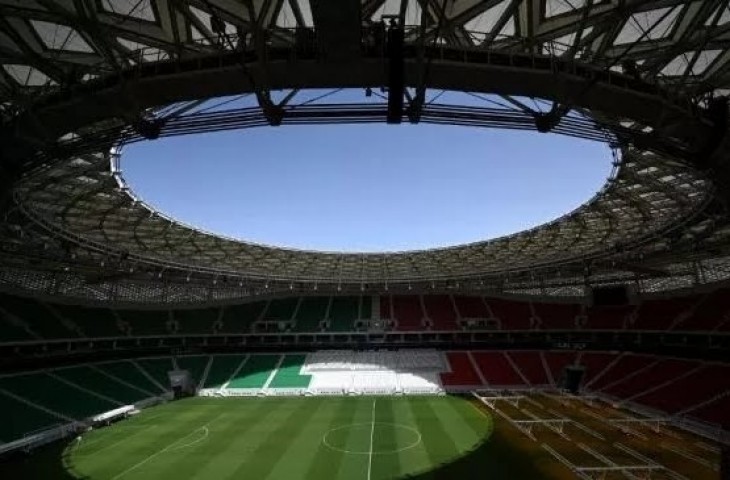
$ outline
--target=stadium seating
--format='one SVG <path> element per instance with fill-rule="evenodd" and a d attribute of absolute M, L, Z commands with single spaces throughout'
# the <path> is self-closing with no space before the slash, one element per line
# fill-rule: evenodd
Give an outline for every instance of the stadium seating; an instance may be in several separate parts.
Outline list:
<path fill-rule="evenodd" d="M 691 308 L 699 299 L 694 296 L 687 296 L 668 299 L 654 300 L 649 300 L 642 302 L 637 310 L 634 323 L 628 326 L 632 329 L 645 330 L 668 330 L 682 314 Z"/>
<path fill-rule="evenodd" d="M 559 386 L 562 385 L 563 372 L 566 367 L 574 364 L 576 357 L 576 353 L 574 352 L 549 351 L 543 353 L 547 365 L 551 376 L 555 385 Z"/>
<path fill-rule="evenodd" d="M 623 354 L 616 361 L 611 363 L 602 373 L 591 381 L 589 386 L 593 390 L 600 390 L 618 381 L 623 380 L 626 376 L 649 366 L 656 361 L 654 357 L 650 356 L 629 354 Z"/>
<path fill-rule="evenodd" d="M 107 400 L 69 384 L 47 373 L 34 373 L 0 378 L 0 389 L 8 391 L 62 415 L 80 420 L 118 408 L 123 404 Z"/>
<path fill-rule="evenodd" d="M 240 305 L 234 305 L 223 307 L 222 324 L 221 333 L 250 333 L 252 324 L 260 318 L 266 306 L 266 302 L 254 302 Z"/>
<path fill-rule="evenodd" d="M 147 375 L 146 376 L 134 362 L 126 361 L 122 361 L 96 364 L 95 367 L 120 380 L 129 384 L 133 385 L 137 388 L 149 393 L 149 396 L 164 394 L 164 389 L 161 389 L 160 385 L 155 384 Z"/>
<path fill-rule="evenodd" d="M 176 357 L 175 361 L 179 369 L 186 370 L 190 373 L 191 378 L 196 385 L 203 380 L 202 378 L 210 357 L 208 356 L 184 356 L 180 357 Z"/>
<path fill-rule="evenodd" d="M 233 375 L 245 359 L 246 355 L 217 355 L 212 357 L 212 363 L 204 383 L 203 388 L 219 388 L 225 385 Z"/>
<path fill-rule="evenodd" d="M 311 381 L 311 376 L 300 373 L 303 367 L 306 356 L 299 354 L 293 355 L 285 355 L 276 373 L 269 384 L 268 388 L 307 388 Z"/>
<path fill-rule="evenodd" d="M 490 318 L 489 311 L 482 297 L 470 296 L 454 296 L 454 303 L 460 318 L 485 319 Z"/>
<path fill-rule="evenodd" d="M 458 330 L 460 327 L 457 320 L 458 316 L 453 302 L 450 296 L 444 295 L 424 295 L 422 297 L 426 312 L 427 317 L 431 320 L 433 330 Z"/>
<path fill-rule="evenodd" d="M 720 329 L 723 324 L 730 325 L 728 318 L 730 318 L 730 302 L 727 301 L 730 296 L 730 290 L 726 289 L 720 289 L 720 290 L 704 295 L 697 302 L 677 324 L 673 329 L 680 330 L 712 331 Z"/>
<path fill-rule="evenodd" d="M 63 318 L 76 324 L 83 335 L 90 338 L 117 337 L 125 335 L 119 328 L 117 320 L 112 310 L 101 308 L 92 308 L 81 306 L 74 306 L 57 304 L 53 306 L 56 312 Z"/>
<path fill-rule="evenodd" d="M 360 308 L 361 300 L 366 300 L 361 303 L 369 303 L 370 297 L 337 296 L 332 298 L 329 314 L 329 330 L 334 331 L 351 331 L 355 329 L 354 321 L 360 319 Z"/>
<path fill-rule="evenodd" d="M 3 413 L 3 420 L 0 424 L 0 442 L 9 442 L 20 438 L 29 433 L 34 432 L 67 423 L 67 421 L 38 408 L 7 395 L 0 391 L 0 409 Z"/>
<path fill-rule="evenodd" d="M 321 330 L 321 322 L 325 320 L 330 300 L 330 297 L 303 297 L 296 315 L 294 329 L 300 332 L 313 332 Z"/>
<path fill-rule="evenodd" d="M 525 302 L 520 302 L 495 298 L 489 298 L 486 302 L 490 308 L 495 318 L 499 320 L 501 330 L 530 329 L 531 327 L 530 319 L 532 315 L 530 309 L 529 304 Z"/>
<path fill-rule="evenodd" d="M 2 305 L 0 303 L 0 338 L 4 342 L 10 342 L 31 340 L 37 338 L 28 331 L 27 324 L 23 323 L 19 320 L 14 320 L 6 316 L 6 315 L 2 309 Z"/>
<path fill-rule="evenodd" d="M 701 404 L 702 406 L 689 410 L 687 414 L 709 423 L 720 425 L 726 430 L 730 430 L 730 391 L 722 393 L 715 399 L 709 402 Z"/>
<path fill-rule="evenodd" d="M 0 294 L 0 304 L 7 315 L 11 316 L 29 325 L 30 330 L 42 338 L 56 339 L 80 337 L 80 333 L 69 325 L 65 325 L 62 320 L 46 307 L 42 302 L 31 299 L 3 294 Z"/>
<path fill-rule="evenodd" d="M 234 375 L 228 384 L 227 388 L 232 389 L 245 389 L 260 388 L 264 387 L 272 372 L 276 367 L 280 359 L 280 355 L 251 355 L 242 366 Z"/>
<path fill-rule="evenodd" d="M 606 330 L 606 329 L 615 330 L 619 330 L 624 329 L 628 318 L 636 308 L 633 306 L 601 306 L 599 307 L 592 307 L 587 310 L 587 322 L 584 328 Z"/>
<path fill-rule="evenodd" d="M 551 384 L 541 357 L 541 352 L 537 351 L 516 351 L 505 353 L 519 369 L 522 374 L 526 377 L 530 385 L 537 386 L 543 386 Z"/>
<path fill-rule="evenodd" d="M 392 302 L 393 317 L 397 322 L 397 326 L 398 330 L 402 331 L 425 330 L 423 321 L 425 316 L 421 303 L 420 296 L 410 295 L 411 296 L 398 295 L 387 297 L 381 297 L 381 305 L 385 302 Z"/>
<path fill-rule="evenodd" d="M 441 380 L 444 386 L 468 386 L 477 387 L 483 384 L 469 357 L 468 353 L 464 352 L 448 352 L 446 355 L 451 371 L 440 375 Z"/>
<path fill-rule="evenodd" d="M 137 360 L 136 363 L 151 377 L 161 386 L 166 390 L 169 390 L 170 382 L 168 372 L 174 369 L 174 366 L 170 357 L 163 357 L 161 358 L 149 358 Z"/>
<path fill-rule="evenodd" d="M 293 297 L 291 298 L 287 298 L 272 300 L 268 303 L 262 319 L 264 321 L 291 321 L 294 317 L 295 311 L 299 302 L 299 297 Z"/>
<path fill-rule="evenodd" d="M 694 368 L 694 364 L 687 361 L 672 359 L 661 360 L 655 358 L 651 358 L 652 362 L 646 367 L 637 369 L 612 383 L 604 386 L 601 390 L 604 393 L 621 398 L 629 398 L 642 392 L 647 390 L 647 381 L 650 380 L 652 385 L 658 385 L 671 380 L 681 375 Z"/>
<path fill-rule="evenodd" d="M 216 325 L 219 319 L 220 312 L 220 308 L 210 308 L 208 309 L 184 310 L 174 311 L 174 319 L 177 325 L 176 334 L 211 334 L 215 333 Z"/>
<path fill-rule="evenodd" d="M 534 312 L 536 317 L 540 319 L 540 328 L 545 329 L 574 329 L 578 327 L 576 324 L 576 318 L 580 313 L 580 306 L 576 304 L 546 303 L 533 303 Z"/>
<path fill-rule="evenodd" d="M 75 385 L 124 405 L 133 404 L 137 402 L 150 397 L 150 393 L 124 384 L 106 375 L 101 371 L 91 366 L 80 366 L 74 367 L 57 369 L 52 372 L 59 377 Z"/>
<path fill-rule="evenodd" d="M 170 316 L 168 310 L 149 310 L 133 311 L 119 310 L 118 314 L 122 321 L 129 325 L 130 335 L 137 336 L 168 335 L 174 332 L 170 329 Z"/>
<path fill-rule="evenodd" d="M 472 355 L 483 377 L 490 386 L 503 387 L 503 386 L 516 387 L 521 387 L 526 385 L 525 381 L 517 370 L 513 366 L 503 352 L 474 352 Z"/>
<path fill-rule="evenodd" d="M 595 379 L 600 377 L 606 368 L 610 366 L 612 362 L 616 361 L 618 358 L 616 354 L 608 353 L 600 353 L 588 352 L 577 355 L 576 364 L 584 366 L 584 372 L 582 380 L 582 384 L 585 386 L 591 386 L 591 382 Z"/>

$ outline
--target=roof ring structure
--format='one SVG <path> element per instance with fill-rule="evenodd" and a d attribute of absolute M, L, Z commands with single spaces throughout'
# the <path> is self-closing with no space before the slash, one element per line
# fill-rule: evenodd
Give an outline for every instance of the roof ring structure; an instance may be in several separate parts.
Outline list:
<path fill-rule="evenodd" d="M 720 99 L 726 86 L 728 53 L 720 37 L 729 6 L 678 1 L 580 2 L 532 0 L 533 9 L 519 8 L 519 2 L 458 0 L 427 8 L 413 0 L 392 0 L 347 4 L 298 0 L 255 3 L 213 0 L 181 2 L 161 8 L 156 0 L 102 0 L 83 13 L 60 3 L 52 10 L 46 4 L 0 5 L 0 63 L 0 94 L 2 165 L 6 179 L 5 215 L 6 265 L 28 269 L 28 258 L 53 257 L 57 271 L 81 270 L 83 279 L 132 278 L 155 272 L 172 279 L 219 278 L 270 285 L 377 285 L 495 282 L 579 280 L 601 274 L 607 279 L 663 277 L 678 271 L 677 254 L 685 264 L 723 255 L 729 171 L 717 160 L 725 146 L 727 104 Z M 508 237 L 451 248 L 392 254 L 340 254 L 273 248 L 213 236 L 173 221 L 132 196 L 118 174 L 118 148 L 132 141 L 215 130 L 295 123 L 374 122 L 429 122 L 538 130 L 607 141 L 615 148 L 615 175 L 594 199 L 554 222 Z M 359 88 L 371 93 L 371 102 L 338 105 L 313 95 L 314 91 Z M 435 98 L 441 90 L 464 92 L 499 102 L 478 107 L 440 102 Z M 204 110 L 211 98 L 251 94 L 257 101 L 253 107 Z"/>

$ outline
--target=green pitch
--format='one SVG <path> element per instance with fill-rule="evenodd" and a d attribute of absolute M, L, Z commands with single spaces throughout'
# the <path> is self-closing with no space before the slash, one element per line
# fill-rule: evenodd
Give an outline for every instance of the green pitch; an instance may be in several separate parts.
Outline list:
<path fill-rule="evenodd" d="M 402 478 L 478 478 L 477 472 L 490 472 L 489 478 L 528 478 L 518 459 L 502 444 L 494 442 L 492 417 L 463 397 L 329 397 L 275 398 L 193 398 L 148 409 L 135 417 L 85 434 L 80 442 L 73 441 L 66 445 L 61 455 L 41 452 L 26 459 L 26 470 L 9 472 L 31 478 L 81 478 L 89 480 L 186 480 L 231 479 L 274 480 L 319 479 L 368 480 Z"/>

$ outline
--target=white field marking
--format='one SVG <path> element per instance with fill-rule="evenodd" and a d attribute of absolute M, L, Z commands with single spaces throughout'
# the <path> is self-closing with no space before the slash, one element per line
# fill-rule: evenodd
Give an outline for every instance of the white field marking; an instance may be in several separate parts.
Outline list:
<path fill-rule="evenodd" d="M 189 437 L 194 433 L 203 430 L 208 431 L 207 424 L 203 426 L 196 429 L 184 436 L 176 440 L 164 448 L 152 454 L 113 477 L 111 480 L 116 480 L 145 464 L 154 458 L 166 452 L 175 450 L 178 448 L 170 448 L 182 440 Z M 198 442 L 197 441 L 195 441 L 180 447 L 180 449 Z M 207 432 L 206 435 L 202 438 L 207 438 Z"/>
<path fill-rule="evenodd" d="M 701 441 L 697 441 L 696 443 L 695 441 L 695 445 L 705 450 L 718 454 L 720 453 L 720 449 Z"/>
<path fill-rule="evenodd" d="M 128 440 L 129 439 L 144 432 L 149 429 L 158 427 L 156 425 L 149 425 L 145 426 L 130 434 L 122 437 L 122 438 L 107 445 L 98 450 L 94 451 L 93 454 L 95 455 Z M 87 443 L 82 442 L 78 449 L 73 450 L 78 454 L 85 455 L 86 453 L 84 452 L 85 448 L 98 442 L 103 439 L 97 439 Z"/>
<path fill-rule="evenodd" d="M 333 445 L 327 440 L 328 436 L 333 432 L 348 428 L 364 426 L 370 426 L 370 423 L 357 423 L 336 427 L 325 432 L 322 438 L 322 444 L 334 451 L 355 455 L 370 455 L 393 454 L 414 448 L 420 444 L 422 440 L 421 433 L 416 429 L 410 426 L 402 424 L 386 422 L 376 422 L 376 425 L 388 425 L 407 430 L 415 434 L 415 440 L 410 444 L 395 450 L 381 451 L 374 451 L 367 450 L 359 451 L 343 449 Z"/>
<path fill-rule="evenodd" d="M 373 446 L 375 426 L 375 417 L 376 397 L 373 401 L 372 409 L 371 422 L 370 442 L 368 462 L 367 479 L 369 480 L 371 479 L 372 463 Z"/>

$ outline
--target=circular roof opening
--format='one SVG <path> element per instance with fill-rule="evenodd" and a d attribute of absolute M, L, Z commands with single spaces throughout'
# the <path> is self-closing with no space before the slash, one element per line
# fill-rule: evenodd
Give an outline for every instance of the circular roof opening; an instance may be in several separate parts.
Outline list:
<path fill-rule="evenodd" d="M 432 125 L 331 125 L 269 128 L 180 137 L 131 145 L 123 152 L 124 177 L 136 194 L 159 210 L 183 222 L 208 231 L 243 240 L 277 246 L 326 251 L 369 252 L 415 250 L 463 244 L 511 234 L 554 219 L 583 204 L 602 187 L 611 170 L 610 155 L 607 145 L 556 135 Z"/>

